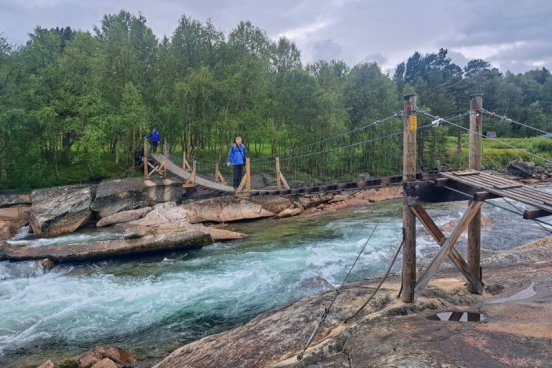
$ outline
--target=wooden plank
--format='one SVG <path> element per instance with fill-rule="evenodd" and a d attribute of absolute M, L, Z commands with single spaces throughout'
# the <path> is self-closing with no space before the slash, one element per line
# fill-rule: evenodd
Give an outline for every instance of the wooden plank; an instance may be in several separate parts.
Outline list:
<path fill-rule="evenodd" d="M 250 159 L 248 156 L 246 159 L 246 189 L 248 193 L 251 193 L 251 172 Z"/>
<path fill-rule="evenodd" d="M 517 188 L 523 187 L 523 185 L 519 184 L 502 185 L 498 184 L 499 185 L 494 185 L 494 188 L 501 190 L 505 190 Z"/>
<path fill-rule="evenodd" d="M 468 208 L 453 231 L 450 237 L 445 241 L 437 254 L 423 274 L 417 282 L 414 291 L 416 296 L 421 293 L 431 278 L 448 255 L 451 249 L 455 244 L 460 236 L 473 218 L 481 208 L 483 202 L 477 201 L 473 201 Z"/>
<path fill-rule="evenodd" d="M 443 246 L 446 240 L 446 238 L 444 234 L 421 205 L 413 205 L 411 208 L 413 212 L 438 244 L 439 246 Z M 466 278 L 478 292 L 480 295 L 484 289 L 484 284 L 477 275 L 470 271 L 468 264 L 464 260 L 459 252 L 453 247 L 448 255 L 451 260 Z"/>
<path fill-rule="evenodd" d="M 476 171 L 461 171 L 459 172 L 454 172 L 453 175 L 462 177 L 467 176 L 473 176 L 480 175 L 480 172 Z"/>

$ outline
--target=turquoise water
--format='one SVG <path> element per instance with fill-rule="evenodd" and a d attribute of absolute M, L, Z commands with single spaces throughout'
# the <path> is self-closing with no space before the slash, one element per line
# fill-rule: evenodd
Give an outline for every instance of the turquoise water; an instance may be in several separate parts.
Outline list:
<path fill-rule="evenodd" d="M 0 261 L 0 365 L 23 366 L 61 357 L 77 355 L 98 344 L 114 344 L 127 349 L 148 365 L 161 359 L 177 347 L 195 339 L 233 327 L 265 311 L 339 285 L 374 227 L 379 226 L 348 281 L 353 281 L 383 273 L 401 238 L 401 201 L 393 201 L 368 207 L 344 211 L 331 215 L 251 222 L 233 225 L 230 229 L 252 234 L 249 238 L 233 242 L 216 244 L 197 251 L 165 254 L 136 260 L 59 266 L 46 273 L 35 262 L 11 263 Z M 508 213 L 492 208 L 485 208 L 511 247 L 545 235 L 543 230 Z M 466 205 L 433 206 L 429 211 L 440 224 L 460 217 Z M 65 242 L 120 236 L 117 234 L 85 231 L 59 240 Z M 418 253 L 422 256 L 438 249 L 429 237 L 421 234 L 418 240 Z M 498 239 L 491 229 L 484 234 L 484 243 L 491 249 L 504 248 L 504 240 Z M 51 240 L 28 240 L 34 247 L 57 242 Z M 524 230 L 523 236 L 519 235 L 521 225 Z"/>

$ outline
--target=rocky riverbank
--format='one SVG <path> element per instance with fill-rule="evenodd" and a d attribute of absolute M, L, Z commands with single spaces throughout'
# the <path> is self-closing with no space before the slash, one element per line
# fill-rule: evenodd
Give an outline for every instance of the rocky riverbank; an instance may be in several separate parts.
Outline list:
<path fill-rule="evenodd" d="M 186 367 L 339 367 L 395 367 L 399 366 L 420 367 L 506 367 L 549 367 L 549 359 L 552 354 L 552 323 L 549 318 L 552 308 L 552 236 L 509 251 L 487 254 L 484 263 L 485 291 L 482 296 L 468 294 L 464 285 L 465 281 L 458 272 L 448 269 L 441 271 L 415 304 L 404 304 L 396 298 L 401 283 L 397 274 L 388 280 L 377 296 L 357 318 L 346 324 L 343 320 L 352 315 L 374 289 L 379 280 L 368 280 L 347 285 L 341 293 L 313 342 L 301 361 L 297 357 L 336 292 L 331 291 L 310 297 L 288 306 L 261 315 L 235 329 L 211 336 L 181 347 L 154 367 L 159 368 Z M 462 312 L 472 312 L 482 316 L 483 322 L 463 322 Z M 441 312 L 456 312 L 459 321 L 450 320 L 440 321 L 435 315 Z M 469 317 L 474 321 L 480 317 Z"/>

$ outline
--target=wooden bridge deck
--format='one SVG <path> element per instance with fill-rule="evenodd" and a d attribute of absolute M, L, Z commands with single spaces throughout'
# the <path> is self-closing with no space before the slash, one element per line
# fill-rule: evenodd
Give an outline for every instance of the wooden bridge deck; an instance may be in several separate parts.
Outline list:
<path fill-rule="evenodd" d="M 448 172 L 440 173 L 440 176 L 449 180 L 486 192 L 491 193 L 493 197 L 501 197 L 511 199 L 526 204 L 535 208 L 524 212 L 524 218 L 529 219 L 545 216 L 552 215 L 552 194 L 505 178 L 478 171 L 470 170 L 466 171 Z"/>
<path fill-rule="evenodd" d="M 229 186 L 202 178 L 197 176 L 195 180 L 195 184 L 205 188 L 213 190 L 219 192 L 232 194 L 235 192 L 233 187 Z M 188 180 L 192 174 L 175 164 L 171 161 L 167 159 L 166 166 L 168 171 L 173 175 L 183 180 Z M 155 153 L 151 154 L 151 158 L 159 164 L 162 164 L 166 158 L 161 154 Z"/>

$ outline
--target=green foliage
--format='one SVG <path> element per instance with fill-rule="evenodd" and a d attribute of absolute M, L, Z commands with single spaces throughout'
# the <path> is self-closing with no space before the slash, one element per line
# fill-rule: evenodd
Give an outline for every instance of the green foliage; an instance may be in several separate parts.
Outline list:
<path fill-rule="evenodd" d="M 451 62 L 446 49 L 424 55 L 417 52 L 398 66 L 392 79 L 385 75 L 377 64 L 364 62 L 350 67 L 340 60 L 319 61 L 303 66 L 300 51 L 290 39 L 271 40 L 265 31 L 247 21 L 241 22 L 226 35 L 209 21 L 203 22 L 182 16 L 172 36 L 158 41 L 143 16 L 122 11 L 103 17 L 93 34 L 65 28 L 45 29 L 37 26 L 26 45 L 14 47 L 0 35 L 0 188 L 37 187 L 119 176 L 132 165 L 134 151 L 142 146 L 144 135 L 155 126 L 172 147 L 209 159 L 224 159 L 233 136 L 242 135 L 252 157 L 282 154 L 300 146 L 343 133 L 342 147 L 383 136 L 394 138 L 336 151 L 321 160 L 313 157 L 304 160 L 305 169 L 296 176 L 315 181 L 311 167 L 345 176 L 354 172 L 394 173 L 401 164 L 402 140 L 395 133 L 402 129 L 402 123 L 396 120 L 365 130 L 354 130 L 402 109 L 401 94 L 418 94 L 418 106 L 439 116 L 455 115 L 467 111 L 470 94 L 484 93 L 484 107 L 543 130 L 552 132 L 552 75 L 544 68 L 521 74 L 502 73 L 483 60 L 473 60 L 463 69 Z M 467 136 L 462 137 L 463 152 L 456 153 L 456 136 L 460 130 L 445 125 L 419 133 L 419 167 L 428 168 L 443 166 L 460 167 L 467 162 Z M 551 139 L 527 140 L 539 133 L 506 120 L 484 117 L 484 130 L 495 130 L 501 139 L 540 156 L 551 157 Z M 516 155 L 496 142 L 486 140 L 484 154 L 487 167 L 497 167 Z M 312 146 L 311 150 L 329 148 L 323 144 Z M 467 128 L 467 120 L 458 122 Z"/>

